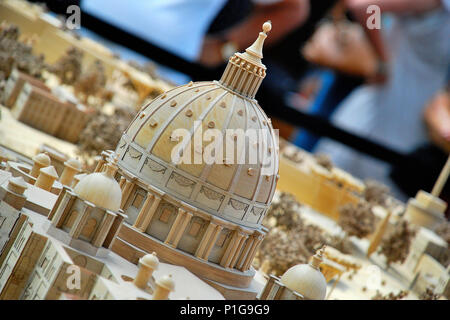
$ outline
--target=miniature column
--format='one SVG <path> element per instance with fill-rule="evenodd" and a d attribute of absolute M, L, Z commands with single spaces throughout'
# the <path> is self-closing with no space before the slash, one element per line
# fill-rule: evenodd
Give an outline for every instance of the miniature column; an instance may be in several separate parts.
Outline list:
<path fill-rule="evenodd" d="M 244 270 L 245 261 L 247 256 L 251 249 L 255 240 L 254 236 L 249 236 L 242 251 L 236 265 L 236 268 L 242 271 Z"/>
<path fill-rule="evenodd" d="M 69 234 L 72 238 L 77 239 L 80 235 L 90 215 L 91 211 L 93 208 L 92 204 L 86 202 L 86 206 L 84 210 L 79 214 L 78 215 L 69 233 Z"/>
<path fill-rule="evenodd" d="M 256 251 L 259 245 L 262 241 L 263 240 L 263 236 L 261 235 L 257 235 L 259 236 L 256 236 L 252 244 L 252 246 L 247 255 L 244 261 L 244 263 L 242 267 L 243 272 L 244 271 L 249 269 L 256 253 Z"/>
<path fill-rule="evenodd" d="M 35 178 L 37 178 L 40 172 L 40 169 L 50 166 L 51 162 L 50 158 L 48 155 L 48 153 L 40 153 L 33 157 L 34 164 L 29 174 Z"/>
<path fill-rule="evenodd" d="M 58 177 L 57 173 L 54 167 L 50 166 L 40 169 L 40 173 L 36 181 L 35 186 L 45 190 L 50 192 L 54 182 Z"/>
<path fill-rule="evenodd" d="M 101 172 L 103 168 L 103 166 L 106 162 L 106 161 L 103 157 L 100 159 L 99 160 L 94 171 L 95 172 Z"/>
<path fill-rule="evenodd" d="M 248 236 L 247 234 L 242 234 L 242 236 L 231 261 L 230 268 L 234 268 L 240 255 L 242 249 L 246 240 L 247 240 Z"/>
<path fill-rule="evenodd" d="M 133 226 L 134 227 L 139 229 L 144 221 L 148 213 L 151 206 L 152 202 L 154 198 L 153 194 L 147 192 L 147 195 L 145 200 L 139 213 Z"/>
<path fill-rule="evenodd" d="M 206 246 L 205 251 L 203 255 L 203 259 L 208 260 L 213 247 L 216 242 L 219 235 L 223 229 L 223 227 L 219 225 L 218 224 L 215 228 L 213 233 L 209 241 L 208 240 L 208 245 Z"/>
<path fill-rule="evenodd" d="M 70 211 L 69 209 L 70 209 L 72 205 L 71 203 L 75 200 L 76 196 L 74 193 L 69 190 L 68 189 L 65 193 L 64 190 L 60 193 L 64 193 L 63 197 L 57 208 L 56 208 L 52 218 L 51 223 L 54 227 L 59 228 L 62 226 L 67 215 Z"/>
<path fill-rule="evenodd" d="M 155 292 L 153 296 L 153 300 L 167 300 L 170 293 L 170 292 L 174 291 L 175 285 L 175 284 L 172 278 L 172 275 L 168 275 L 170 276 L 165 276 L 160 279 L 159 278 L 156 282 L 156 288 Z"/>
<path fill-rule="evenodd" d="M 154 270 L 158 269 L 159 261 L 154 251 L 152 254 L 148 254 L 144 256 L 139 259 L 139 268 L 138 273 L 135 278 L 133 282 L 135 286 L 141 289 L 146 289 L 148 285 L 148 281 L 149 281 L 152 275 Z"/>
<path fill-rule="evenodd" d="M 178 214 L 169 232 L 165 241 L 166 244 L 168 244 L 173 247 L 176 247 L 188 224 L 192 217 L 192 214 L 180 208 L 178 210 Z"/>
<path fill-rule="evenodd" d="M 195 256 L 201 259 L 207 260 L 207 250 L 210 243 L 212 242 L 214 243 L 217 238 L 218 234 L 217 229 L 218 225 L 211 220 L 199 244 L 195 253 Z M 215 238 L 214 240 L 214 236 L 216 236 Z"/>
<path fill-rule="evenodd" d="M 116 214 L 110 210 L 106 210 L 105 214 L 91 242 L 93 246 L 100 247 L 101 247 L 113 223 L 116 216 Z"/>
<path fill-rule="evenodd" d="M 120 178 L 119 185 L 122 191 L 123 191 L 123 188 L 125 184 L 126 178 L 122 176 Z"/>
<path fill-rule="evenodd" d="M 126 179 L 122 192 L 122 201 L 120 207 L 122 209 L 124 209 L 124 207 L 131 193 L 134 183 L 133 181 L 127 180 Z"/>
<path fill-rule="evenodd" d="M 153 201 L 141 224 L 138 228 L 141 232 L 145 232 L 145 231 L 148 227 L 158 207 L 161 200 L 161 197 L 154 195 L 152 196 L 154 197 Z"/>
<path fill-rule="evenodd" d="M 49 213 L 47 217 L 48 220 L 52 220 L 53 216 L 55 215 L 56 211 L 60 205 L 63 198 L 67 191 L 71 189 L 63 184 L 63 188 L 58 196 L 58 197 L 53 207 Z"/>
<path fill-rule="evenodd" d="M 75 175 L 81 172 L 81 163 L 76 159 L 70 159 L 64 162 L 64 169 L 59 180 L 62 185 L 69 186 L 72 184 L 73 179 Z"/>
<path fill-rule="evenodd" d="M 113 243 L 114 238 L 115 239 L 119 232 L 123 222 L 127 216 L 123 213 L 123 210 L 119 209 L 120 210 L 116 213 L 116 217 L 107 235 L 105 240 L 102 245 L 103 247 L 108 248 L 110 249 Z"/>
<path fill-rule="evenodd" d="M 243 238 L 244 234 L 239 231 L 239 229 L 235 230 L 231 240 L 227 247 L 227 248 L 221 259 L 220 264 L 222 266 L 225 268 L 229 268 L 232 260 L 240 243 L 242 238 Z"/>

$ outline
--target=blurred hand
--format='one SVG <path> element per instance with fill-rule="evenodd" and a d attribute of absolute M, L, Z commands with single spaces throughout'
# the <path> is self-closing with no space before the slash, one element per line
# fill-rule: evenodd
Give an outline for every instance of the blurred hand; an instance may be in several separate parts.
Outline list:
<path fill-rule="evenodd" d="M 377 66 L 379 65 L 377 56 L 375 52 L 365 36 L 364 31 L 359 25 L 345 21 L 341 21 L 337 23 L 325 23 L 321 25 L 303 49 L 303 55 L 310 62 L 346 73 L 361 76 L 367 79 L 372 79 L 379 82 L 384 80 L 381 74 L 377 76 L 377 69 L 382 70 Z"/>
<path fill-rule="evenodd" d="M 425 110 L 424 114 L 424 118 L 428 128 L 430 137 L 435 144 L 445 151 L 450 152 L 450 92 L 438 92 L 428 105 Z"/>
<path fill-rule="evenodd" d="M 367 77 L 367 83 L 372 84 L 385 84 L 389 77 L 389 73 L 388 66 L 385 62 L 381 61 L 378 61 L 378 65 L 376 71 L 372 74 Z"/>
<path fill-rule="evenodd" d="M 216 38 L 207 36 L 204 39 L 200 56 L 199 55 L 198 61 L 202 64 L 209 67 L 214 67 L 219 65 L 223 63 L 223 59 L 221 49 L 222 49 L 223 41 Z"/>

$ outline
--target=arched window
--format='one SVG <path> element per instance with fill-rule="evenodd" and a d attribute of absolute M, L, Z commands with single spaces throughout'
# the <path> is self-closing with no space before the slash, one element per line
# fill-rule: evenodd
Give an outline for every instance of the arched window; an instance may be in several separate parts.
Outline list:
<path fill-rule="evenodd" d="M 78 212 L 75 210 L 73 210 L 70 214 L 66 220 L 65 225 L 67 227 L 71 229 L 78 215 Z"/>

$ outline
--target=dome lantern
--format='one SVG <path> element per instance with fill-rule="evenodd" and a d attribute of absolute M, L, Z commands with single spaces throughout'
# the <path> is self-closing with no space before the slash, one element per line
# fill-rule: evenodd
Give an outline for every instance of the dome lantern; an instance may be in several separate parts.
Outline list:
<path fill-rule="evenodd" d="M 255 42 L 242 53 L 236 53 L 230 57 L 226 68 L 219 82 L 224 86 L 246 97 L 253 99 L 266 74 L 266 67 L 261 61 L 263 56 L 262 51 L 264 41 L 272 27 L 271 22 L 268 21 L 263 24 L 263 31 L 259 33 L 258 37 Z"/>

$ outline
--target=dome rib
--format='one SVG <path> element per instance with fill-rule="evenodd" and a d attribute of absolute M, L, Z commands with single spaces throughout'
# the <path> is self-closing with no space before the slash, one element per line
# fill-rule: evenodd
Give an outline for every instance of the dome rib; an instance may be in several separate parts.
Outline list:
<path fill-rule="evenodd" d="M 177 110 L 172 113 L 166 120 L 163 125 L 161 125 L 157 131 L 153 136 L 151 140 L 145 149 L 147 152 L 152 153 L 154 147 L 159 140 L 161 136 L 161 135 L 178 115 L 191 103 L 200 97 L 218 89 L 220 89 L 214 86 L 212 89 L 206 90 L 200 94 L 194 96 L 188 100 Z M 182 91 L 184 92 L 180 92 L 180 93 L 184 93 L 187 91 Z M 194 88 L 196 87 L 191 87 L 190 90 Z"/>
<path fill-rule="evenodd" d="M 269 126 L 270 122 L 270 120 L 259 105 L 257 104 L 253 104 L 256 113 L 257 113 L 265 120 L 267 124 L 266 126 L 270 134 L 271 138 L 267 140 L 271 143 L 272 152 L 271 155 L 271 160 L 275 165 L 274 173 L 274 177 L 272 179 L 272 184 L 271 189 L 272 191 L 268 199 L 272 199 L 273 193 L 275 192 L 275 188 L 274 184 L 275 184 L 277 178 L 276 176 L 278 172 L 279 168 L 279 162 L 275 160 L 277 159 L 277 155 L 278 150 L 274 144 L 276 140 L 276 137 L 273 130 L 272 126 Z"/>
<path fill-rule="evenodd" d="M 228 191 L 232 194 L 234 194 L 238 181 L 239 183 L 239 179 L 243 166 L 244 165 L 238 165 L 237 170 L 236 169 L 233 177 L 231 181 L 230 187 Z M 245 127 L 243 128 L 244 132 L 248 129 L 247 106 L 246 108 L 246 105 L 247 99 L 243 99 L 245 107 L 244 110 L 244 115 L 245 119 L 244 124 L 245 122 Z M 242 148 L 247 149 L 248 149 L 247 140 L 248 139 L 245 139 L 244 147 Z M 239 163 L 242 159 L 242 150 L 240 150 L 241 156 L 240 154 Z M 245 159 L 244 160 L 246 163 Z"/>
<path fill-rule="evenodd" d="M 203 121 L 209 113 L 213 110 L 217 103 L 221 100 L 228 94 L 230 94 L 226 91 L 221 94 L 217 96 L 203 112 L 199 116 L 199 117 L 194 120 L 201 121 L 200 125 L 203 125 Z M 191 138 L 187 139 L 185 144 L 182 148 L 182 152 L 184 153 L 188 145 L 190 146 L 190 142 L 192 142 L 192 139 L 195 134 L 195 132 L 199 129 L 199 125 L 195 126 L 195 125 L 189 130 L 190 132 L 190 137 Z"/>
<path fill-rule="evenodd" d="M 238 97 L 235 95 L 233 95 L 233 99 L 228 111 L 228 113 L 224 123 L 224 125 L 222 129 L 222 135 L 225 139 L 226 137 L 225 132 L 228 128 L 229 130 L 229 125 L 233 116 L 233 114 L 235 107 L 236 102 Z M 214 165 L 219 165 L 217 164 L 206 164 L 202 171 L 200 175 L 200 181 L 207 182 L 207 178 L 210 171 Z"/>
<path fill-rule="evenodd" d="M 181 91 L 173 96 L 167 99 L 162 104 L 161 102 L 158 106 L 158 103 L 163 95 L 167 95 L 168 93 L 184 87 L 188 87 L 188 84 L 185 85 L 180 87 L 177 87 L 160 95 L 150 102 L 147 106 L 147 107 L 141 109 L 141 111 L 136 115 L 135 120 L 137 119 L 139 115 L 146 111 L 149 108 L 155 103 L 157 105 L 155 109 L 148 115 L 147 114 L 139 127 L 136 131 L 133 136 L 130 136 L 131 141 L 135 141 L 137 134 L 141 131 L 143 126 L 147 124 L 149 119 L 160 109 L 168 102 L 169 102 L 174 98 L 187 91 Z M 213 85 L 209 82 L 202 82 L 200 85 L 196 85 L 195 88 L 199 88 Z M 133 120 L 125 132 L 126 134 L 130 128 L 131 124 L 135 121 Z"/>

